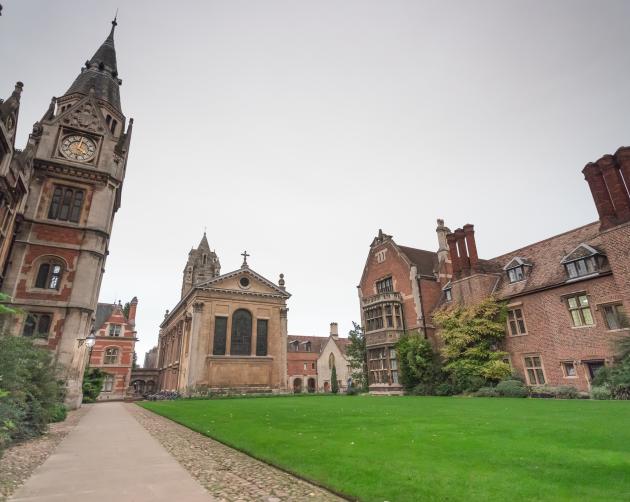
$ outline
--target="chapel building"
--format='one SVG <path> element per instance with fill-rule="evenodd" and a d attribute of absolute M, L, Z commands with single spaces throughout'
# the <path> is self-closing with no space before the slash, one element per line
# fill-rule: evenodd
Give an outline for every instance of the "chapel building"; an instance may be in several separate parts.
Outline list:
<path fill-rule="evenodd" d="M 348 338 L 340 338 L 338 334 L 338 327 L 337 323 L 331 323 L 330 328 L 330 335 L 322 345 L 322 349 L 317 361 L 318 385 L 319 392 L 331 392 L 333 383 L 333 368 L 335 368 L 336 377 L 338 388 L 340 393 L 346 392 L 348 388 L 349 379 L 352 373 L 350 364 L 347 358 L 346 350 L 350 342 Z"/>
<path fill-rule="evenodd" d="M 23 152 L 14 154 L 12 164 L 7 164 L 6 152 L 0 162 L 13 194 L 4 215 L 7 226 L 0 247 L 0 256 L 6 252 L 6 240 L 11 238 L 11 225 L 20 211 L 1 288 L 25 314 L 14 317 L 8 329 L 11 333 L 36 338 L 37 343 L 53 351 L 66 383 L 66 404 L 71 408 L 79 407 L 82 397 L 82 381 L 87 355 L 85 341 L 93 327 L 114 217 L 120 206 L 132 129 L 132 118 L 128 124 L 121 106 L 119 88 L 122 82 L 119 78 L 114 43 L 115 19 L 108 37 L 88 61 L 65 93 L 60 98 L 53 98 L 43 116 L 35 125 Z M 15 117 L 21 86 L 17 85 L 14 95 L 2 105 L 12 102 L 8 109 L 0 112 L 0 116 Z M 15 127 L 15 118 L 5 118 L 2 137 Z M 19 201 L 26 182 L 28 194 L 25 205 Z"/>
<path fill-rule="evenodd" d="M 192 251 L 184 271 L 181 301 L 166 316 L 160 327 L 158 349 L 159 389 L 188 393 L 197 388 L 218 392 L 285 392 L 287 384 L 287 301 L 290 295 L 286 290 L 283 273 L 276 285 L 250 268 L 247 262 L 248 253 L 243 253 L 244 261 L 239 269 L 220 275 L 218 257 L 210 250 L 205 233 L 198 247 Z"/>

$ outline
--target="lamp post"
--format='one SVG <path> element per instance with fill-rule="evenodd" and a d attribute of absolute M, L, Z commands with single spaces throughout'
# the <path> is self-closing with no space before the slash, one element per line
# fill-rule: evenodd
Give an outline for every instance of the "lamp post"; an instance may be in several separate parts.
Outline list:
<path fill-rule="evenodd" d="M 96 340 L 96 337 L 94 331 L 91 331 L 89 336 L 87 337 L 85 342 L 87 347 L 88 347 L 88 359 L 86 369 L 87 372 L 88 368 L 89 370 L 92 351 Z"/>

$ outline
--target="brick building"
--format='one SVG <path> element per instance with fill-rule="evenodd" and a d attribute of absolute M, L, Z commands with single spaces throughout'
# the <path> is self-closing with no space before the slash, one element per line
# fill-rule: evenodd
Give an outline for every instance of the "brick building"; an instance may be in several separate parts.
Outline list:
<path fill-rule="evenodd" d="M 312 393 L 317 391 L 318 385 L 317 362 L 324 344 L 328 339 L 320 336 L 307 336 L 289 335 L 287 343 L 287 364 L 288 390 L 297 393 L 307 392 Z"/>
<path fill-rule="evenodd" d="M 14 156 L 8 173 L 9 177 L 32 171 L 24 180 L 28 187 L 28 196 L 11 247 L 2 289 L 25 314 L 14 317 L 7 329 L 13 334 L 36 337 L 37 343 L 53 351 L 66 381 L 66 404 L 72 408 L 79 407 L 82 397 L 82 381 L 87 356 L 85 340 L 92 330 L 114 217 L 120 205 L 131 136 L 132 119 L 127 127 L 121 105 L 119 90 L 121 83 L 118 74 L 114 44 L 115 19 L 108 36 L 63 95 L 53 99 L 42 117 L 34 126 L 27 145 L 22 153 Z M 12 101 L 10 117 L 14 116 L 20 88 L 16 88 Z M 14 119 L 5 119 L 4 124 L 14 127 Z M 3 236 L 6 242 L 12 232 L 8 231 Z M 17 207 L 12 201 L 11 208 L 5 216 Z M 2 158 L 2 169 L 7 168 L 6 161 Z M 0 254 L 6 250 L 1 243 Z"/>
<path fill-rule="evenodd" d="M 370 393 L 401 393 L 403 388 L 398 381 L 398 365 L 394 345 L 404 331 L 420 330 L 432 338 L 435 330 L 429 315 L 439 302 L 442 294 L 442 288 L 450 279 L 450 263 L 446 235 L 450 232 L 442 220 L 438 220 L 437 234 L 438 240 L 438 252 L 398 245 L 391 236 L 379 231 L 378 235 L 373 239 L 358 289 L 361 311 L 361 316 L 366 338 Z"/>
<path fill-rule="evenodd" d="M 618 337 L 630 335 L 626 314 L 630 310 L 630 185 L 630 148 L 620 148 L 614 156 L 607 155 L 585 167 L 583 172 L 591 190 L 600 220 L 488 260 L 479 259 L 477 255 L 474 228 L 469 224 L 447 236 L 452 264 L 453 278 L 444 291 L 443 303 L 453 302 L 472 303 L 491 294 L 508 302 L 508 318 L 504 348 L 508 352 L 511 367 L 526 378 L 528 384 L 572 385 L 583 391 L 588 390 L 593 377 L 600 368 L 611 363 L 614 356 L 614 342 Z"/>
<path fill-rule="evenodd" d="M 94 327 L 95 342 L 89 354 L 89 368 L 100 368 L 106 375 L 101 393 L 97 400 L 122 400 L 127 395 L 131 380 L 135 342 L 137 341 L 135 323 L 138 301 L 135 297 L 130 301 L 128 314 L 126 317 L 121 303 L 116 304 L 98 303 Z"/>

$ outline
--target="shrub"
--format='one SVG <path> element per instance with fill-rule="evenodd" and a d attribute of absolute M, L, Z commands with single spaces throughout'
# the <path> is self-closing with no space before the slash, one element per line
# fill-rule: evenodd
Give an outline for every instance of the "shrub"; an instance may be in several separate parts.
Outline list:
<path fill-rule="evenodd" d="M 412 388 L 409 392 L 409 394 L 419 396 L 435 395 L 435 385 L 432 383 L 421 383 Z"/>
<path fill-rule="evenodd" d="M 461 393 L 462 391 L 458 386 L 453 384 L 449 382 L 443 382 L 436 385 L 433 393 L 437 396 L 450 396 Z"/>
<path fill-rule="evenodd" d="M 555 390 L 555 397 L 563 399 L 577 399 L 579 396 L 579 392 L 574 386 L 564 386 L 558 386 Z"/>
<path fill-rule="evenodd" d="M 51 418 L 51 422 L 55 423 L 57 422 L 61 422 L 65 420 L 67 416 L 67 409 L 65 405 L 61 403 L 57 403 L 52 409 Z"/>
<path fill-rule="evenodd" d="M 504 380 L 499 382 L 495 388 L 498 395 L 502 397 L 515 397 L 522 398 L 527 397 L 529 393 L 527 387 L 523 383 L 516 380 Z"/>
<path fill-rule="evenodd" d="M 91 403 L 95 402 L 102 389 L 105 376 L 104 372 L 97 368 L 94 368 L 87 371 L 85 371 L 82 385 L 83 397 L 83 403 Z"/>
<path fill-rule="evenodd" d="M 429 341 L 423 336 L 417 332 L 412 332 L 402 335 L 396 345 L 397 358 L 399 363 L 399 370 L 400 382 L 405 389 L 412 392 L 418 385 L 423 385 L 425 390 L 433 386 L 441 380 L 440 376 L 440 368 L 438 356 L 434 352 Z M 425 392 L 423 395 L 429 394 L 431 392 Z"/>
<path fill-rule="evenodd" d="M 337 378 L 337 374 L 335 365 L 333 363 L 333 365 L 331 373 L 331 392 L 336 395 L 339 391 L 339 386 Z"/>
<path fill-rule="evenodd" d="M 356 387 L 352 386 L 347 388 L 346 393 L 348 396 L 352 396 L 360 394 L 360 390 Z"/>
<path fill-rule="evenodd" d="M 34 346 L 29 338 L 0 335 L 0 449 L 6 446 L 11 442 L 31 438 L 44 432 L 56 413 L 56 407 L 63 401 L 63 388 L 55 376 L 56 370 L 51 353 L 47 350 Z"/>
<path fill-rule="evenodd" d="M 499 397 L 498 393 L 494 387 L 482 387 L 475 393 L 474 394 L 475 397 Z"/>
<path fill-rule="evenodd" d="M 592 386 L 590 395 L 592 399 L 597 400 L 607 400 L 612 399 L 612 394 L 609 388 L 605 386 Z"/>

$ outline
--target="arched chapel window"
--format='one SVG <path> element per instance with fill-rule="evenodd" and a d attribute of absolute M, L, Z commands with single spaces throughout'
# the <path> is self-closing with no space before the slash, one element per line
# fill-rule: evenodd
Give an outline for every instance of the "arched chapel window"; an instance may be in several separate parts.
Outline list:
<path fill-rule="evenodd" d="M 52 260 L 41 264 L 38 270 L 38 273 L 35 282 L 35 288 L 52 289 L 58 290 L 60 285 L 62 270 L 62 266 L 59 262 Z"/>
<path fill-rule="evenodd" d="M 230 351 L 231 355 L 251 355 L 252 328 L 252 317 L 250 312 L 244 309 L 239 309 L 234 312 L 232 320 L 231 346 Z"/>
<path fill-rule="evenodd" d="M 332 369 L 335 365 L 335 357 L 333 353 L 330 353 L 329 358 L 329 369 Z"/>

